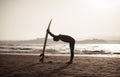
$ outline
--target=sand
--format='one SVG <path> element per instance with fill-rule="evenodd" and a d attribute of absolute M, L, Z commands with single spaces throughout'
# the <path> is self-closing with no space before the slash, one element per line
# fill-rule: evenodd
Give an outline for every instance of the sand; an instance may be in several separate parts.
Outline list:
<path fill-rule="evenodd" d="M 94 57 L 82 57 L 78 56 L 74 58 L 74 63 L 72 64 L 64 64 L 69 60 L 69 56 L 46 56 L 45 58 L 45 62 L 43 63 L 39 63 L 39 56 L 21 55 L 0 55 L 0 77 L 120 77 L 120 58 L 116 58 Z"/>

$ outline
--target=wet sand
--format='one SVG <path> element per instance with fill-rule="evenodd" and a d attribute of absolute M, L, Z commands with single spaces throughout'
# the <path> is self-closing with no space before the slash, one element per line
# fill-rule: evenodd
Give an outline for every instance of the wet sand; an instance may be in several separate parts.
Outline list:
<path fill-rule="evenodd" d="M 25 55 L 0 55 L 0 77 L 120 77 L 120 58 L 112 58 L 106 57 L 108 58 L 102 57 L 87 57 L 81 56 L 83 57 L 77 56 L 74 59 L 74 63 L 69 65 L 68 64 L 64 64 L 69 60 L 69 56 L 46 56 L 45 58 L 45 62 L 43 63 L 39 63 L 39 56 Z"/>

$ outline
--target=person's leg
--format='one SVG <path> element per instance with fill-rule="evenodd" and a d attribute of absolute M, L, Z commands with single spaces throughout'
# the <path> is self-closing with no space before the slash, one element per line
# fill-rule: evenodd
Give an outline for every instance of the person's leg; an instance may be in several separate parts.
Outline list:
<path fill-rule="evenodd" d="M 71 64 L 73 62 L 74 54 L 74 43 L 70 43 L 70 54 L 71 52 L 70 61 L 66 63 L 68 64 Z"/>
<path fill-rule="evenodd" d="M 70 46 L 71 57 L 70 58 L 70 62 L 73 62 L 74 54 L 74 43 L 71 43 Z"/>

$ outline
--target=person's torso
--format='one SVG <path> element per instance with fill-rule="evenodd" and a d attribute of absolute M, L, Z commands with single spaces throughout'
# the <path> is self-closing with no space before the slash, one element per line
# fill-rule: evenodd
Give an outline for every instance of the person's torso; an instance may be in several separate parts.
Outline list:
<path fill-rule="evenodd" d="M 75 39 L 70 36 L 66 35 L 60 35 L 62 34 L 58 35 L 58 37 L 59 37 L 61 41 L 72 43 L 75 43 Z"/>

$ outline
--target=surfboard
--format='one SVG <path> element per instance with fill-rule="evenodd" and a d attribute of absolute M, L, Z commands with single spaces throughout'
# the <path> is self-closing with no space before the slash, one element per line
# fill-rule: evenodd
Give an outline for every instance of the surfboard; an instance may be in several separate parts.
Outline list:
<path fill-rule="evenodd" d="M 45 39 L 44 41 L 43 50 L 41 54 L 40 55 L 40 60 L 38 61 L 43 62 L 44 62 L 45 51 L 47 42 L 48 34 L 47 30 L 46 32 Z M 51 26 L 52 18 L 50 21 L 47 29 L 50 29 L 50 24 Z"/>

